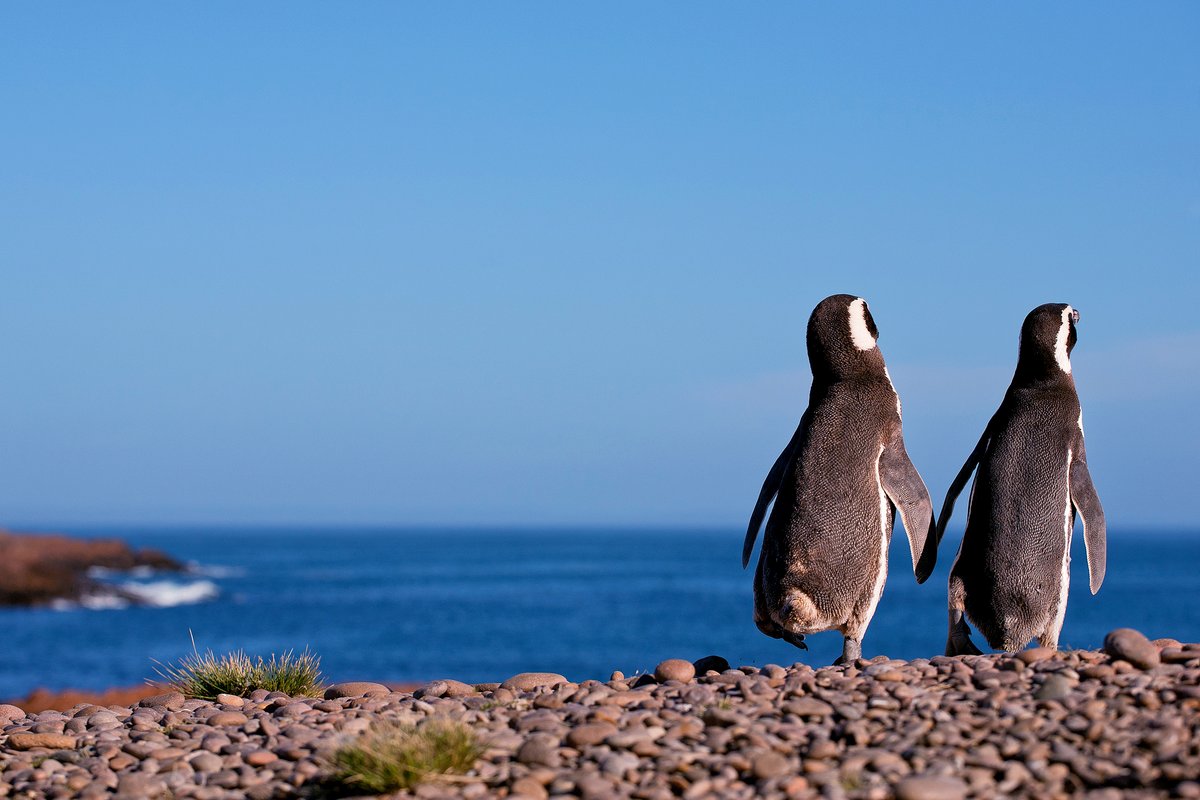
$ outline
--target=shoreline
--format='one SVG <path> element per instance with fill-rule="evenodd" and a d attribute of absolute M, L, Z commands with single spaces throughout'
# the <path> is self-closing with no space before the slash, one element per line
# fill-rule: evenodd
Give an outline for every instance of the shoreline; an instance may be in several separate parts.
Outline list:
<path fill-rule="evenodd" d="M 779 666 L 728 668 L 721 658 L 664 661 L 652 675 L 574 683 L 551 673 L 522 673 L 497 684 L 470 685 L 443 679 L 401 693 L 372 682 L 334 685 L 321 700 L 261 692 L 216 703 L 165 693 L 128 707 L 81 706 L 27 716 L 21 709 L 0 705 L 0 796 L 156 797 L 264 800 L 312 795 L 330 780 L 330 753 L 380 720 L 416 726 L 432 718 L 455 721 L 471 731 L 484 748 L 471 769 L 452 780 L 431 780 L 398 797 L 633 797 L 654 800 L 682 797 L 856 798 L 1079 797 L 1200 797 L 1200 645 L 1164 640 L 1152 643 L 1133 631 L 1115 631 L 1106 642 L 1106 651 L 1031 651 L 897 661 L 882 656 L 839 667 Z"/>

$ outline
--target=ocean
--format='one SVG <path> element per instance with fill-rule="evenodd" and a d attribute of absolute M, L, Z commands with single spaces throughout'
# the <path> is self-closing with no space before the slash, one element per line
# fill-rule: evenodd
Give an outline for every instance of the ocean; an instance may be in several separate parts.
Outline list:
<path fill-rule="evenodd" d="M 652 670 L 660 659 L 718 654 L 736 664 L 829 664 L 841 651 L 838 633 L 811 635 L 807 652 L 759 634 L 752 621 L 751 568 L 740 569 L 742 530 L 450 529 L 68 529 L 72 535 L 120 537 L 136 546 L 156 547 L 195 566 L 192 575 L 108 575 L 104 579 L 135 586 L 150 605 L 0 609 L 0 698 L 22 697 L 35 687 L 96 689 L 137 684 L 155 676 L 155 662 L 171 662 L 191 652 L 191 636 L 201 651 L 245 650 L 253 655 L 311 648 L 329 679 L 419 682 L 446 677 L 471 682 L 500 680 L 522 671 L 556 671 L 576 680 Z M 1200 641 L 1200 532 L 1110 530 L 1106 581 L 1097 597 L 1090 596 L 1081 536 L 1075 536 L 1070 597 L 1061 644 L 1065 648 L 1096 648 L 1112 627 L 1135 627 L 1150 636 Z M 946 637 L 946 580 L 959 535 L 947 533 L 935 574 L 922 586 L 913 580 L 906 540 L 899 528 L 893 542 L 887 587 L 863 644 L 864 656 L 927 657 L 941 653 Z"/>

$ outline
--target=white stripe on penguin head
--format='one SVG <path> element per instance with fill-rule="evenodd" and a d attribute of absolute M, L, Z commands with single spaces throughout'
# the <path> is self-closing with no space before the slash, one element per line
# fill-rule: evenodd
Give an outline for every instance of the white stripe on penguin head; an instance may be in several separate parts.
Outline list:
<path fill-rule="evenodd" d="M 853 344 L 859 351 L 868 351 L 876 347 L 876 342 L 867 325 L 865 314 L 865 299 L 857 298 L 848 305 L 850 334 Z"/>
<path fill-rule="evenodd" d="M 1068 305 L 1062 310 L 1062 321 L 1055 342 L 1055 360 L 1060 369 L 1064 372 L 1070 374 L 1072 370 L 1067 350 L 1067 343 L 1069 335 L 1071 315 L 1073 311 L 1072 307 Z"/>

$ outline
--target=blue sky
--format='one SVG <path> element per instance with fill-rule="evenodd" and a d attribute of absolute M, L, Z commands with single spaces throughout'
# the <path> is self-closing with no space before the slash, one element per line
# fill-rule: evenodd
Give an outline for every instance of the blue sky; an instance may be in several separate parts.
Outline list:
<path fill-rule="evenodd" d="M 1196 4 L 760 4 L 528 4 L 7 4 L 0 8 L 0 371 L 0 520 L 12 524 L 279 522 L 402 524 L 741 524 L 808 399 L 804 325 L 814 303 L 836 291 L 867 297 L 904 407 L 909 450 L 938 501 L 1009 383 L 1022 316 L 1041 302 L 1070 302 L 1083 312 L 1075 361 L 1093 473 L 1113 527 L 1193 524 L 1200 358 L 1196 271 L 1200 261 L 1200 11 Z"/>

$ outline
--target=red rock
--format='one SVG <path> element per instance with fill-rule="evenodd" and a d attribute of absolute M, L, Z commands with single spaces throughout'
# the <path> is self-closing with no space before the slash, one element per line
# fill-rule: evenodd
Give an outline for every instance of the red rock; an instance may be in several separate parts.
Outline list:
<path fill-rule="evenodd" d="M 0 605 L 42 605 L 58 599 L 77 600 L 85 594 L 96 589 L 99 584 L 86 575 L 91 566 L 125 571 L 140 566 L 172 571 L 180 571 L 184 566 L 163 553 L 152 550 L 134 550 L 124 542 L 111 539 L 84 540 L 58 535 L 36 534 L 16 534 L 0 531 Z"/>

